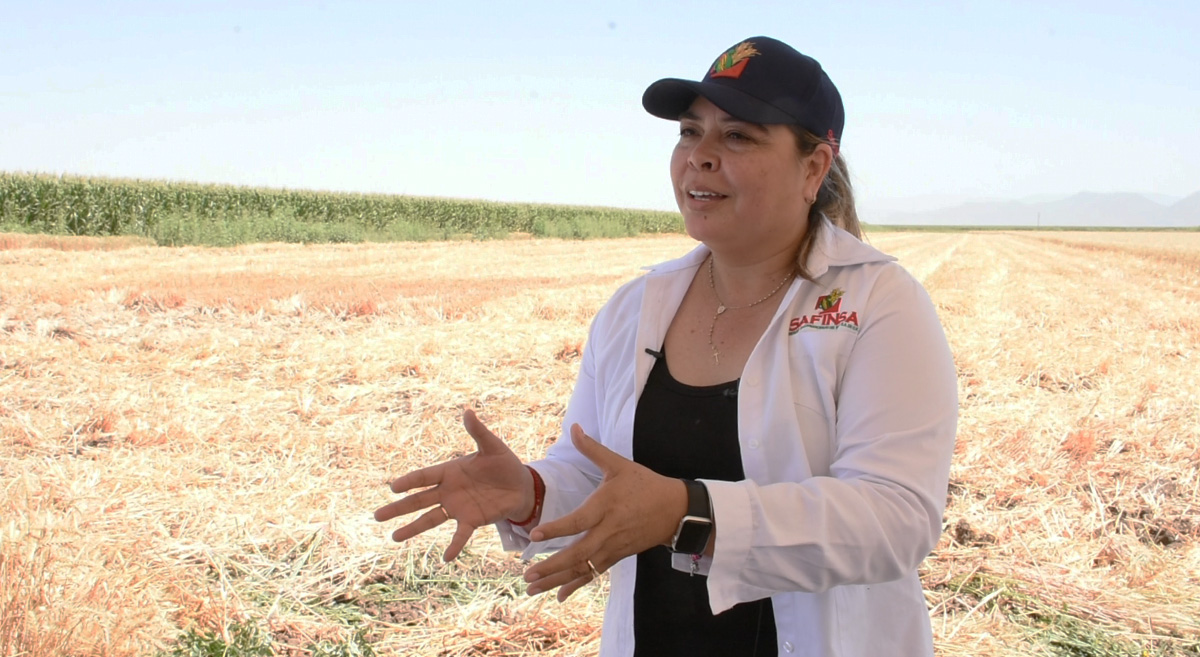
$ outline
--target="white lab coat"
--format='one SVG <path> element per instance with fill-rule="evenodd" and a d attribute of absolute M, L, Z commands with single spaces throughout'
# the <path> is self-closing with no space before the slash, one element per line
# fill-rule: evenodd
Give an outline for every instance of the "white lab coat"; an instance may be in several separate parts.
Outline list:
<path fill-rule="evenodd" d="M 954 364 L 933 305 L 921 285 L 891 258 L 827 222 L 808 266 L 817 283 L 795 279 L 745 365 L 738 396 L 738 427 L 745 481 L 708 481 L 716 528 L 714 557 L 702 559 L 713 613 L 769 595 L 772 599 L 780 653 L 832 657 L 932 656 L 931 626 L 917 569 L 940 535 L 957 419 L 957 390 Z M 660 265 L 619 289 L 594 319 L 561 437 L 534 466 L 547 483 L 542 522 L 563 516 L 578 507 L 599 483 L 601 472 L 572 446 L 568 429 L 573 423 L 617 453 L 632 459 L 632 431 L 636 404 L 655 359 L 645 349 L 660 350 L 669 324 L 708 250 L 702 245 L 684 257 Z M 601 657 L 632 656 L 635 558 L 629 557 L 611 567 L 611 592 L 603 627 Z M 531 545 L 526 532 L 504 521 L 497 525 L 505 549 L 525 551 L 525 557 L 569 544 L 572 538 Z M 689 559 L 677 554 L 675 567 L 687 570 Z"/>

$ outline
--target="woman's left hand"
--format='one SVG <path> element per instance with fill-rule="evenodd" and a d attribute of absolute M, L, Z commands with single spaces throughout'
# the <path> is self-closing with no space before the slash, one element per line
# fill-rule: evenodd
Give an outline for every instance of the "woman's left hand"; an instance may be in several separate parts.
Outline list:
<path fill-rule="evenodd" d="M 682 480 L 662 476 L 613 452 L 585 434 L 577 423 L 570 428 L 573 445 L 604 472 L 604 480 L 578 509 L 553 521 L 538 526 L 531 533 L 531 540 L 540 541 L 578 534 L 583 535 L 571 545 L 531 567 L 525 573 L 529 595 L 536 595 L 560 586 L 557 597 L 560 602 L 595 578 L 588 560 L 599 574 L 622 559 L 670 541 L 687 508 L 686 488 Z"/>

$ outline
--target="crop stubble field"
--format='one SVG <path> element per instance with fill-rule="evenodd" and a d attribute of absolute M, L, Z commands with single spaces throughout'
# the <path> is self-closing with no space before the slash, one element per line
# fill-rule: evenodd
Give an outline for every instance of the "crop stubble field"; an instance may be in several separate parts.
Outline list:
<path fill-rule="evenodd" d="M 684 253 L 692 241 L 676 236 L 573 242 L 547 240 L 318 246 L 262 245 L 226 249 L 162 248 L 127 242 L 9 237 L 0 253 L 0 606 L 0 647 L 83 654 L 132 655 L 171 649 L 181 631 L 226 633 L 250 624 L 269 634 L 276 654 L 307 655 L 311 646 L 347 642 L 357 627 L 380 654 L 481 655 L 595 655 L 605 591 L 601 582 L 562 604 L 523 596 L 520 562 L 500 551 L 493 530 L 481 531 L 458 563 L 439 564 L 448 526 L 404 546 L 393 545 L 369 512 L 391 498 L 384 483 L 407 469 L 466 453 L 472 446 L 459 424 L 460 407 L 470 405 L 525 458 L 537 458 L 556 437 L 590 318 L 615 288 L 649 264 Z M 880 233 L 869 238 L 920 277 L 937 304 L 959 371 L 961 416 L 943 539 L 922 569 L 939 655 L 1200 655 L 1200 401 L 1200 233 L 1066 233 Z"/>

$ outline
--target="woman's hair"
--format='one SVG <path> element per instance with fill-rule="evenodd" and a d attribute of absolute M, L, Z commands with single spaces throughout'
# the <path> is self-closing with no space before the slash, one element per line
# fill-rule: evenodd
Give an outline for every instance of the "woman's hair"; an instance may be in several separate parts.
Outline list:
<path fill-rule="evenodd" d="M 808 260 L 819 239 L 824 216 L 833 223 L 861 240 L 861 228 L 855 207 L 853 191 L 847 166 L 843 157 L 836 151 L 829 171 L 819 190 L 815 201 L 810 209 L 805 233 L 799 246 L 797 261 L 799 275 L 808 280 L 813 281 L 807 267 Z M 828 142 L 798 126 L 788 125 L 795 137 L 801 156 L 807 156 L 813 153 L 819 144 Z"/>

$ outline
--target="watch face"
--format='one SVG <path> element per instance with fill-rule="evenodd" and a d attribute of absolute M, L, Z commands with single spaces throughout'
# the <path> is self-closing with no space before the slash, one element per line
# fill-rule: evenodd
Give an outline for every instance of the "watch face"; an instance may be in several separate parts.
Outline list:
<path fill-rule="evenodd" d="M 674 552 L 692 554 L 702 554 L 707 544 L 712 528 L 712 524 L 710 520 L 688 516 L 684 518 L 680 526 L 673 548 Z"/>

